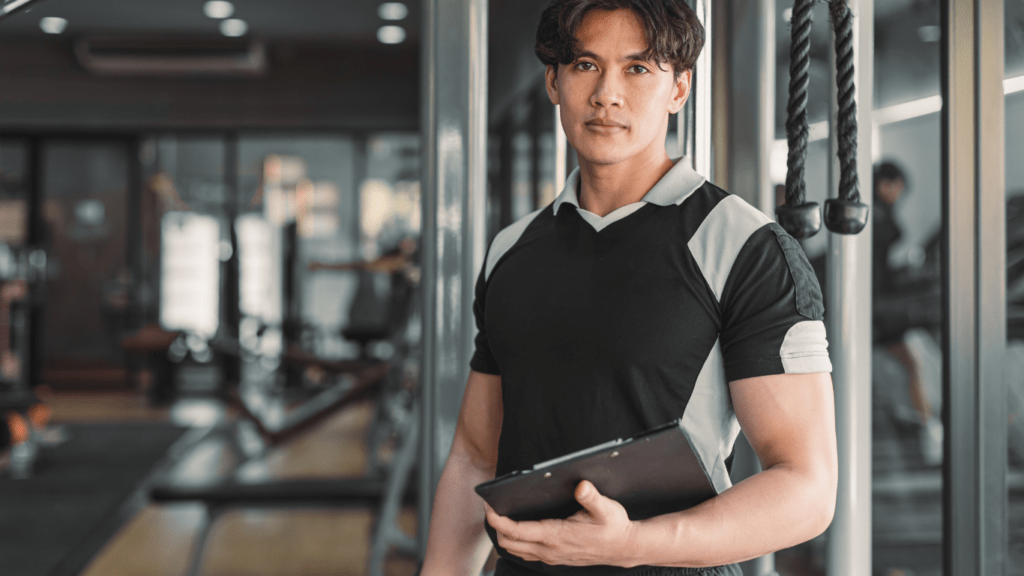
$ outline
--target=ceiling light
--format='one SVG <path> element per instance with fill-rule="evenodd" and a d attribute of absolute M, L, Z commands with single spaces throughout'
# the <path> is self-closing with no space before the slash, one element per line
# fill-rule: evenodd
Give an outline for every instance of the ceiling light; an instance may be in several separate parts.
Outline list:
<path fill-rule="evenodd" d="M 386 20 L 393 20 L 395 21 L 404 19 L 408 14 L 408 9 L 405 4 L 398 2 L 385 2 L 378 7 L 378 14 L 381 19 Z"/>
<path fill-rule="evenodd" d="M 40 27 L 43 32 L 50 34 L 61 34 L 66 29 L 68 22 L 66 19 L 57 17 L 45 17 L 40 20 Z"/>
<path fill-rule="evenodd" d="M 203 9 L 206 16 L 215 19 L 222 19 L 230 17 L 234 11 L 234 7 L 232 3 L 224 0 L 210 0 L 205 3 Z"/>
<path fill-rule="evenodd" d="M 238 19 L 225 19 L 220 22 L 220 31 L 224 36 L 233 37 L 243 36 L 248 30 L 248 25 L 244 20 Z"/>
<path fill-rule="evenodd" d="M 406 37 L 406 33 L 403 27 L 390 25 L 380 27 L 377 32 L 377 37 L 379 41 L 385 44 L 398 44 L 404 41 Z"/>

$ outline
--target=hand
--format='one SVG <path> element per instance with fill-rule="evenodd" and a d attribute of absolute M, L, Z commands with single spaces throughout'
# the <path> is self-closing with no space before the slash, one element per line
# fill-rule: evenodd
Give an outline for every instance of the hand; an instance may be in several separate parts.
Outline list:
<path fill-rule="evenodd" d="M 636 525 L 632 522 L 621 504 L 600 494 L 591 482 L 584 480 L 576 487 L 575 498 L 583 506 L 583 510 L 564 520 L 559 519 L 517 522 L 499 515 L 485 502 L 487 521 L 497 532 L 498 544 L 508 552 L 529 561 L 539 561 L 553 565 L 585 566 L 590 565 L 610 565 L 631 567 L 641 563 L 632 558 L 636 540 Z"/>

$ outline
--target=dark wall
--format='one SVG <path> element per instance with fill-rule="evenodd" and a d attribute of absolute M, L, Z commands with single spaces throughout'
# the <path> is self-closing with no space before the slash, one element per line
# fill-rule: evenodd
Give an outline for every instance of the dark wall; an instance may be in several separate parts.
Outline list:
<path fill-rule="evenodd" d="M 419 73 L 418 46 L 410 43 L 401 47 L 347 45 L 304 42 L 275 42 L 268 45 L 268 71 L 264 77 L 244 79 L 232 78 L 98 78 L 90 76 L 75 60 L 71 38 L 55 40 L 22 39 L 0 41 L 0 130 L 70 129 L 207 128 L 227 127 L 246 128 L 269 127 L 359 129 L 417 129 L 419 112 Z"/>

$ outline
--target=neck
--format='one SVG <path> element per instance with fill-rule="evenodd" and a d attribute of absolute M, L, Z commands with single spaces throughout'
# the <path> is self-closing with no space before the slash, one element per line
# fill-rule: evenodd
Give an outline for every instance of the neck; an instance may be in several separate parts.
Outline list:
<path fill-rule="evenodd" d="M 646 194 L 674 165 L 663 146 L 658 146 L 621 162 L 613 164 L 595 164 L 580 157 L 579 162 L 581 183 L 578 195 L 581 208 L 602 217 L 621 207 L 640 201 Z"/>

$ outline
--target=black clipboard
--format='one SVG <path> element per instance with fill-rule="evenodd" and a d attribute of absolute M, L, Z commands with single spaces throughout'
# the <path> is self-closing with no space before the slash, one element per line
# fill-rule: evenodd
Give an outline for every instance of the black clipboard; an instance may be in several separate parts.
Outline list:
<path fill-rule="evenodd" d="M 681 419 L 626 439 L 618 439 L 535 465 L 533 469 L 513 472 L 476 486 L 475 490 L 499 514 L 518 521 L 568 517 L 582 509 L 574 497 L 576 486 L 584 479 L 591 481 L 600 493 L 621 503 L 633 521 L 687 509 L 715 496 L 717 491 L 681 426 Z"/>

